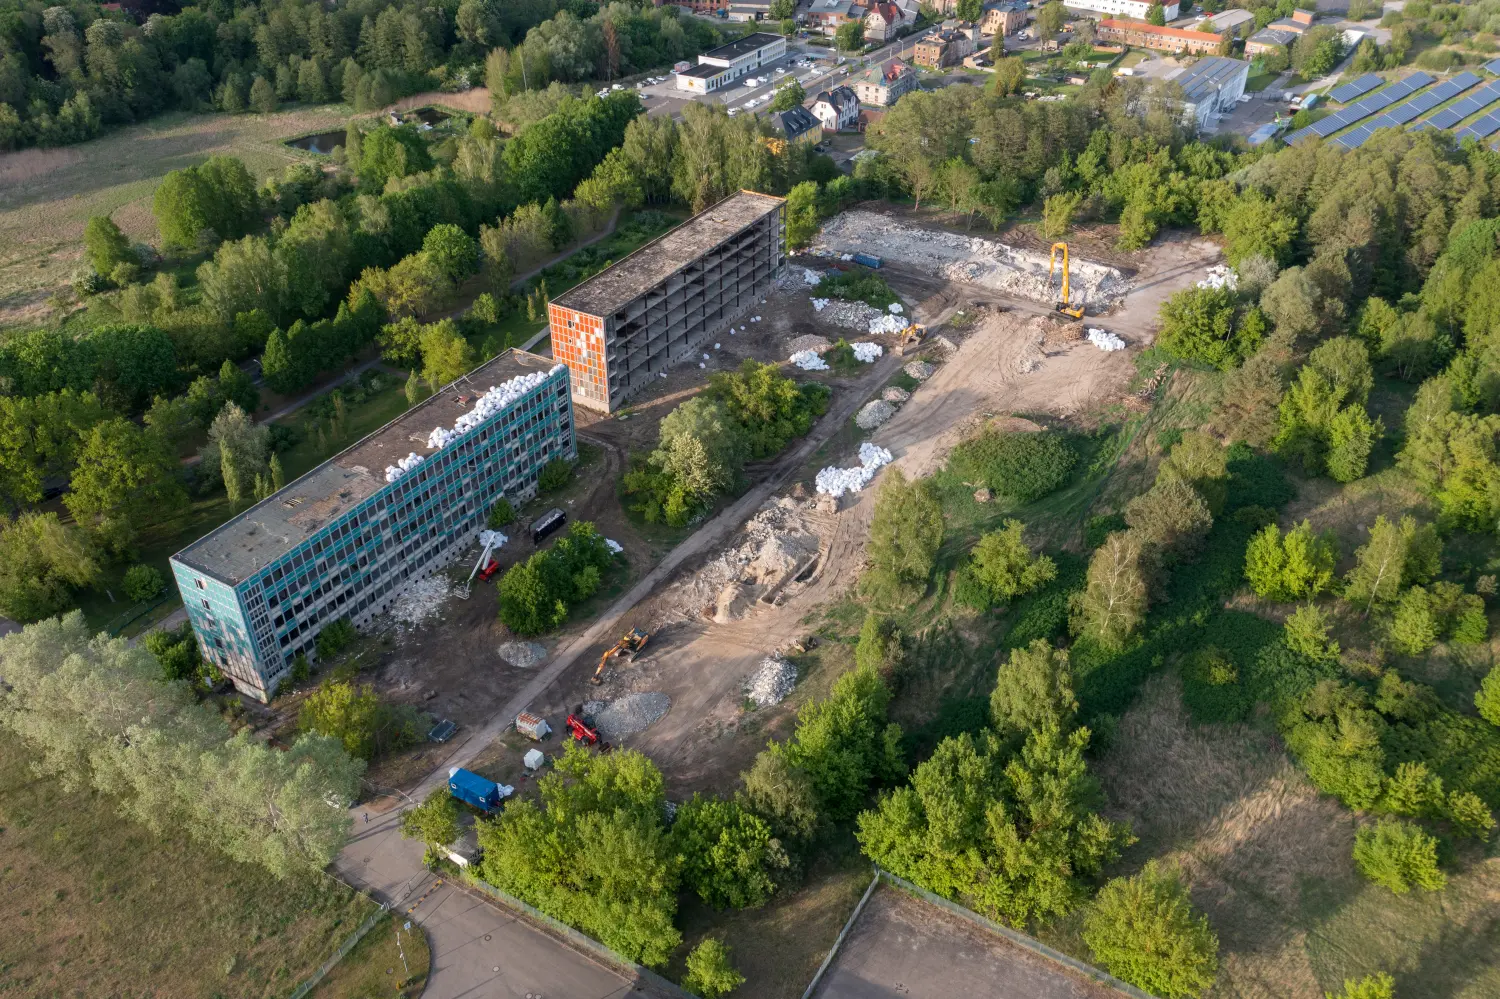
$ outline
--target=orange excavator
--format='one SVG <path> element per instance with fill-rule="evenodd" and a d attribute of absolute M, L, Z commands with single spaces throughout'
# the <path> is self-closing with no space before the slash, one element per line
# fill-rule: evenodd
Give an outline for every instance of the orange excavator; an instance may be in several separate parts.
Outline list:
<path fill-rule="evenodd" d="M 1070 298 L 1069 248 L 1067 242 L 1058 242 L 1051 245 L 1051 255 L 1049 259 L 1049 285 L 1056 266 L 1058 250 L 1062 255 L 1062 270 L 1061 299 L 1055 303 L 1055 310 L 1060 313 L 1078 319 L 1084 318 L 1084 305 L 1072 306 Z"/>
<path fill-rule="evenodd" d="M 632 662 L 645 649 L 651 635 L 638 628 L 633 628 L 623 636 L 614 645 L 602 654 L 595 672 L 590 681 L 596 685 L 602 682 L 602 674 L 609 661 L 617 656 L 623 656 Z"/>

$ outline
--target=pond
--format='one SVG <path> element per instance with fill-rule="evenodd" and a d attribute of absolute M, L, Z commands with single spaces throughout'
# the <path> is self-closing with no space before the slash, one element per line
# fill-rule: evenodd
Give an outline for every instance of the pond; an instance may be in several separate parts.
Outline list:
<path fill-rule="evenodd" d="M 325 132 L 293 139 L 286 140 L 286 145 L 324 155 L 330 154 L 336 146 L 341 146 L 345 143 L 346 131 L 342 130 Z"/>

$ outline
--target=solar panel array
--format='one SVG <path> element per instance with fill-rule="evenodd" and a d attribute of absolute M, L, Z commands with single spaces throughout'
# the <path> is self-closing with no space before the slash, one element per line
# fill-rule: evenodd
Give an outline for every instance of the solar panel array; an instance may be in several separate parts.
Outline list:
<path fill-rule="evenodd" d="M 1382 115 L 1360 125 L 1334 140 L 1346 148 L 1352 149 L 1361 147 L 1377 129 L 1403 125 L 1461 93 L 1480 81 L 1480 77 L 1466 72 L 1441 84 Z M 1467 103 L 1472 97 L 1459 104 Z"/>
<path fill-rule="evenodd" d="M 1346 103 L 1362 96 L 1377 88 L 1383 81 L 1382 77 L 1377 74 L 1369 73 L 1352 82 L 1340 86 L 1331 91 L 1328 95 L 1328 100 L 1339 103 Z"/>
<path fill-rule="evenodd" d="M 1495 111 L 1484 116 L 1455 132 L 1455 138 L 1460 142 L 1466 138 L 1483 139 L 1500 130 L 1500 111 Z"/>
<path fill-rule="evenodd" d="M 1484 65 L 1484 69 L 1489 72 L 1496 75 L 1500 75 L 1500 59 L 1496 59 Z"/>
<path fill-rule="evenodd" d="M 1461 100 L 1435 114 L 1424 123 L 1424 127 L 1442 129 L 1448 129 L 1493 103 L 1500 100 L 1500 81 L 1493 81 Z M 1480 79 L 1474 74 L 1466 72 L 1452 82 L 1468 77 L 1475 83 Z"/>
<path fill-rule="evenodd" d="M 1367 117 L 1381 112 L 1433 82 L 1435 78 L 1424 72 L 1418 72 L 1349 107 L 1290 134 L 1284 139 L 1288 144 L 1293 145 L 1313 136 L 1325 137 Z"/>

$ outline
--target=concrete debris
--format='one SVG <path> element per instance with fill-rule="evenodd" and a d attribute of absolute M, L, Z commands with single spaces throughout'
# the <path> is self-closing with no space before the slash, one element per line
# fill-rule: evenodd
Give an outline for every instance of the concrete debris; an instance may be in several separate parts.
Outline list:
<path fill-rule="evenodd" d="M 451 594 L 451 588 L 448 579 L 440 574 L 408 583 L 396 596 L 389 613 L 397 624 L 412 628 L 422 625 L 439 613 Z"/>
<path fill-rule="evenodd" d="M 834 325 L 863 333 L 872 331 L 872 320 L 888 317 L 886 313 L 876 309 L 861 301 L 834 300 L 828 300 L 824 308 L 820 310 L 821 318 Z"/>
<path fill-rule="evenodd" d="M 545 647 L 536 642 L 509 642 L 499 646 L 497 651 L 501 659 L 514 668 L 529 669 L 536 667 L 546 660 L 547 654 Z"/>
<path fill-rule="evenodd" d="M 903 306 L 899 303 L 891 303 L 888 307 L 888 311 L 899 316 L 903 311 Z"/>
<path fill-rule="evenodd" d="M 763 659 L 757 671 L 745 679 L 744 690 L 747 698 L 759 707 L 768 707 L 779 703 L 792 691 L 797 679 L 796 667 L 785 660 L 777 657 Z"/>
<path fill-rule="evenodd" d="M 884 258 L 948 279 L 984 286 L 1007 295 L 1049 304 L 1056 300 L 1060 280 L 1054 273 L 1049 279 L 1049 260 L 1044 254 L 1015 247 L 985 237 L 923 229 L 874 212 L 858 210 L 843 213 L 825 223 L 814 247 L 837 254 L 878 245 Z M 1130 280 L 1118 269 L 1074 257 L 1071 264 L 1072 301 L 1102 310 L 1129 291 Z"/>
<path fill-rule="evenodd" d="M 815 483 L 817 492 L 837 499 L 848 493 L 859 491 L 872 480 L 878 470 L 893 460 L 892 452 L 868 442 L 863 442 L 859 448 L 860 466 L 849 469 L 826 467 L 816 474 Z"/>
<path fill-rule="evenodd" d="M 973 493 L 973 499 L 978 503 L 989 503 L 993 497 L 991 491 L 987 488 L 982 487 Z"/>
<path fill-rule="evenodd" d="M 910 397 L 910 393 L 904 389 L 898 386 L 889 386 L 883 390 L 881 398 L 887 402 L 899 404 L 907 401 Z"/>
<path fill-rule="evenodd" d="M 908 323 L 900 316 L 892 314 L 882 314 L 870 320 L 869 325 L 869 331 L 873 336 L 887 333 L 899 333 L 907 327 Z"/>
<path fill-rule="evenodd" d="M 662 718 L 670 708 L 671 701 L 668 695 L 658 692 L 645 692 L 625 695 L 612 701 L 588 701 L 583 704 L 584 714 L 592 717 L 602 738 L 608 741 L 617 742 L 626 737 L 643 731 Z"/>
<path fill-rule="evenodd" d="M 822 312 L 829 304 L 831 300 L 826 298 L 811 297 L 811 303 L 815 311 Z"/>
<path fill-rule="evenodd" d="M 802 350 L 792 354 L 789 359 L 791 363 L 800 369 L 808 371 L 824 371 L 829 370 L 829 366 L 820 355 L 810 350 Z"/>
<path fill-rule="evenodd" d="M 442 427 L 434 428 L 427 441 L 427 447 L 438 449 L 475 428 L 504 408 L 542 385 L 549 376 L 566 366 L 557 363 L 547 372 L 533 372 L 510 379 L 498 386 L 491 387 L 475 401 L 473 408 L 459 417 L 451 430 Z M 393 478 L 391 466 L 386 469 L 387 481 L 392 481 L 409 468 L 403 466 Z"/>
<path fill-rule="evenodd" d="M 807 286 L 816 286 L 821 282 L 823 275 L 816 271 L 804 268 L 804 281 Z"/>
<path fill-rule="evenodd" d="M 1207 277 L 1197 282 L 1196 287 L 1203 289 L 1212 289 L 1227 288 L 1231 290 L 1237 289 L 1238 275 L 1233 269 L 1225 265 L 1215 265 L 1207 268 Z"/>
<path fill-rule="evenodd" d="M 728 547 L 693 572 L 683 574 L 666 592 L 664 620 L 652 624 L 654 631 L 674 621 L 701 621 L 707 617 L 721 624 L 744 617 L 759 603 L 773 603 L 800 576 L 809 576 L 817 561 L 822 543 L 804 518 L 805 502 L 791 497 L 769 501 L 746 523 Z"/>
<path fill-rule="evenodd" d="M 622 545 L 612 539 L 606 538 L 605 541 L 607 546 L 612 554 L 621 554 L 624 550 Z"/>
<path fill-rule="evenodd" d="M 820 354 L 831 347 L 831 343 L 827 338 L 813 334 L 805 334 L 795 338 L 788 343 L 787 348 L 792 353 L 807 351 Z"/>
<path fill-rule="evenodd" d="M 936 370 L 932 364 L 919 360 L 915 360 L 903 366 L 903 371 L 910 377 L 920 382 L 930 378 Z"/>
<path fill-rule="evenodd" d="M 1126 345 L 1123 339 L 1117 335 L 1099 328 L 1088 328 L 1087 333 L 1087 339 L 1101 351 L 1110 352 L 1124 349 Z"/>
<path fill-rule="evenodd" d="M 855 420 L 857 426 L 865 430 L 873 430 L 888 421 L 895 413 L 896 407 L 883 399 L 869 401 L 856 415 Z"/>
<path fill-rule="evenodd" d="M 883 355 L 883 349 L 881 345 L 869 342 L 857 342 L 850 345 L 856 360 L 863 363 L 872 363 Z"/>

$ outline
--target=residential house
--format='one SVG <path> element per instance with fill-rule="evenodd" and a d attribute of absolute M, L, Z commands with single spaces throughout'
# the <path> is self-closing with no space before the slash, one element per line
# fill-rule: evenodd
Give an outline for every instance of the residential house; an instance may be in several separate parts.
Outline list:
<path fill-rule="evenodd" d="M 790 144 L 815 144 L 822 140 L 822 122 L 806 108 L 800 105 L 784 111 L 773 112 L 770 116 L 774 125 L 782 134 Z"/>
<path fill-rule="evenodd" d="M 818 30 L 829 36 L 834 35 L 840 26 L 850 21 L 861 21 L 866 17 L 867 9 L 855 0 L 814 0 L 806 16 L 806 24 L 809 30 Z"/>
<path fill-rule="evenodd" d="M 829 91 L 820 92 L 816 97 L 811 109 L 814 116 L 819 119 L 825 132 L 835 132 L 856 129 L 859 117 L 859 99 L 852 88 L 845 86 L 839 86 Z"/>
<path fill-rule="evenodd" d="M 1027 21 L 1029 7 L 1025 0 L 993 0 L 984 7 L 979 24 L 981 35 L 1009 37 L 1024 27 Z"/>
<path fill-rule="evenodd" d="M 900 7 L 890 2 L 878 2 L 871 5 L 864 21 L 864 37 L 867 42 L 884 43 L 895 38 L 909 30 L 909 23 Z"/>
<path fill-rule="evenodd" d="M 972 49 L 972 42 L 966 35 L 953 31 L 939 31 L 925 37 L 914 45 L 914 61 L 919 65 L 936 69 L 958 64 Z"/>
<path fill-rule="evenodd" d="M 1152 49 L 1180 54 L 1217 54 L 1225 36 L 1217 33 L 1152 25 L 1144 22 L 1104 19 L 1099 22 L 1096 32 L 1096 39 L 1107 42 L 1117 42 L 1134 47 Z"/>
<path fill-rule="evenodd" d="M 916 88 L 918 84 L 916 71 L 910 66 L 898 59 L 892 59 L 868 69 L 851 80 L 855 93 L 861 103 L 877 107 L 885 107 L 893 105 L 906 93 Z"/>

